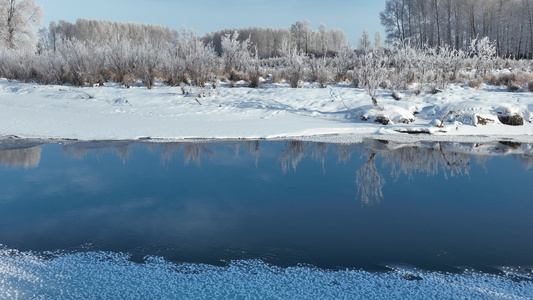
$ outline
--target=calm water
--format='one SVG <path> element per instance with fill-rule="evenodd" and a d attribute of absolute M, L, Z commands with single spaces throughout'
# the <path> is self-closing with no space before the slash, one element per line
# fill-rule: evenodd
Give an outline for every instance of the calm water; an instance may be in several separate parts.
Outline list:
<path fill-rule="evenodd" d="M 268 264 L 283 267 L 305 264 L 324 269 L 362 268 L 366 270 L 382 270 L 386 264 L 402 263 L 425 269 L 455 272 L 465 266 L 495 273 L 498 266 L 533 266 L 533 145 L 501 143 L 484 145 L 441 143 L 421 143 L 416 146 L 368 140 L 362 144 L 342 145 L 300 142 L 241 142 L 153 144 L 149 143 L 107 142 L 32 145 L 2 142 L 0 153 L 0 243 L 11 249 L 38 252 L 60 250 L 70 253 L 89 251 L 109 251 L 131 254 L 130 261 L 144 262 L 146 256 L 156 256 L 175 263 L 201 263 L 223 267 L 233 260 L 258 259 Z"/>

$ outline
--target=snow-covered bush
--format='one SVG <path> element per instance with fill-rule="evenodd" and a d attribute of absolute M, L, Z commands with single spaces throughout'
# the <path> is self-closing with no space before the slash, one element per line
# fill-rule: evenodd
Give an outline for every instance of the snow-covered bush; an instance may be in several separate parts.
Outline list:
<path fill-rule="evenodd" d="M 220 64 L 219 59 L 211 45 L 205 45 L 199 37 L 193 31 L 183 31 L 180 37 L 180 46 L 184 55 L 186 71 L 193 84 L 197 86 L 204 86 L 209 81 L 215 79 Z"/>
<path fill-rule="evenodd" d="M 111 77 L 117 82 L 121 83 L 128 87 L 132 84 L 135 76 L 134 71 L 135 71 L 134 64 L 134 51 L 132 43 L 126 39 L 121 39 L 117 36 L 110 41 L 109 48 L 105 51 L 108 53 L 109 69 L 111 73 Z"/>
<path fill-rule="evenodd" d="M 464 52 L 456 50 L 448 46 L 436 48 L 436 47 L 426 49 L 423 62 L 425 64 L 424 71 L 423 83 L 431 93 L 436 93 L 444 90 L 448 88 L 449 84 L 457 78 L 459 71 L 463 66 L 465 57 Z"/>
<path fill-rule="evenodd" d="M 109 57 L 108 49 L 101 47 L 94 42 L 83 42 L 73 39 L 65 42 L 58 47 L 58 51 L 54 57 L 54 53 L 48 52 L 48 56 L 51 61 L 56 61 L 59 55 L 64 61 L 61 68 L 61 76 L 60 81 L 64 82 L 68 82 L 74 85 L 81 86 L 86 84 L 93 85 L 99 83 L 103 83 L 106 79 L 107 75 L 106 58 Z M 56 67 L 60 66 L 56 63 Z"/>
<path fill-rule="evenodd" d="M 312 55 L 309 61 L 309 65 L 311 72 L 311 79 L 315 82 L 319 83 L 321 88 L 325 88 L 326 83 L 328 83 L 331 79 L 331 72 L 329 62 L 326 57 L 316 58 Z"/>
<path fill-rule="evenodd" d="M 349 71 L 353 67 L 355 59 L 355 54 L 353 48 L 347 44 L 344 44 L 336 54 L 333 60 L 332 64 L 334 76 L 334 80 L 338 82 L 347 80 L 347 75 Z"/>
<path fill-rule="evenodd" d="M 164 48 L 168 47 L 168 43 L 161 41 L 157 43 L 150 43 L 147 39 L 144 43 L 138 46 L 134 47 L 135 52 L 134 55 L 134 64 L 140 78 L 148 89 L 151 89 L 153 85 L 157 75 L 162 68 L 162 64 L 165 57 Z"/>
<path fill-rule="evenodd" d="M 173 43 L 169 43 L 166 47 L 166 51 L 163 51 L 163 58 L 162 69 L 165 74 L 166 79 L 165 83 L 171 86 L 177 86 L 181 83 L 188 82 L 188 79 L 186 75 L 186 66 L 184 57 L 180 56 L 180 49 L 178 45 Z"/>
<path fill-rule="evenodd" d="M 397 100 L 401 99 L 400 91 L 407 89 L 409 85 L 415 82 L 417 76 L 416 71 L 421 55 L 420 51 L 418 49 L 411 47 L 410 43 L 397 41 L 394 47 L 394 50 L 391 54 L 391 69 L 388 77 L 390 89 L 393 97 Z"/>
<path fill-rule="evenodd" d="M 261 71 L 261 63 L 259 58 L 258 55 L 257 49 L 256 49 L 254 58 L 250 59 L 247 68 L 247 73 L 249 74 L 250 78 L 250 83 L 249 87 L 253 88 L 258 87 L 260 83 Z"/>
<path fill-rule="evenodd" d="M 286 58 L 286 62 L 287 64 L 284 70 L 284 73 L 289 82 L 291 88 L 296 88 L 300 87 L 300 83 L 304 76 L 305 66 L 305 62 L 306 58 L 304 53 L 301 51 L 299 51 L 295 48 L 293 48 Z"/>
<path fill-rule="evenodd" d="M 300 82 L 303 78 L 306 64 L 305 60 L 307 59 L 303 51 L 299 50 L 295 47 L 291 47 L 287 41 L 284 42 L 286 43 L 282 43 L 282 47 L 280 50 L 281 56 L 285 59 L 284 68 L 284 76 L 289 82 L 291 88 L 296 88 L 300 87 Z"/>
<path fill-rule="evenodd" d="M 472 63 L 473 67 L 476 71 L 476 77 L 484 77 L 493 67 L 493 61 L 496 55 L 496 48 L 494 44 L 490 41 L 488 37 L 486 37 L 479 39 L 472 39 L 470 43 L 469 50 L 469 56 L 472 57 Z"/>
<path fill-rule="evenodd" d="M 385 55 L 380 51 L 375 48 L 373 48 L 365 54 L 361 56 L 359 61 L 354 70 L 354 74 L 358 80 L 359 86 L 365 89 L 371 98 L 372 102 L 375 107 L 380 107 L 376 98 L 376 94 L 382 83 L 387 79 L 389 71 L 388 67 L 390 63 L 389 57 Z"/>
<path fill-rule="evenodd" d="M 244 40 L 239 40 L 239 34 L 236 30 L 232 35 L 228 34 L 224 35 L 221 39 L 222 55 L 222 59 L 224 63 L 224 71 L 228 74 L 233 70 L 238 71 L 242 71 L 247 69 L 248 65 L 252 59 L 250 52 L 251 47 L 250 37 Z"/>

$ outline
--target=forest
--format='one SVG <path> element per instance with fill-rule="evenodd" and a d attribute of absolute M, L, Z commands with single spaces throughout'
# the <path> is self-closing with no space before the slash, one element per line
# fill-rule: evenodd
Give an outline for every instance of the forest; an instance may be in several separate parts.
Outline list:
<path fill-rule="evenodd" d="M 240 81 L 250 87 L 258 87 L 261 82 L 286 83 L 293 88 L 301 87 L 303 82 L 313 82 L 322 87 L 341 82 L 366 89 L 375 107 L 380 107 L 375 93 L 380 89 L 390 90 L 391 96 L 398 100 L 402 98 L 402 91 L 411 90 L 421 93 L 437 93 L 446 89 L 450 83 L 465 83 L 476 89 L 486 83 L 507 86 L 511 92 L 533 90 L 532 62 L 524 58 L 530 55 L 533 43 L 531 26 L 527 23 L 531 0 L 493 1 L 465 0 L 388 0 L 380 18 L 387 31 L 387 41 L 383 46 L 379 32 L 372 40 L 368 31 L 363 31 L 356 49 L 348 44 L 346 34 L 340 30 L 327 28 L 323 23 L 314 31 L 308 21 L 298 21 L 288 28 L 261 28 L 227 29 L 200 36 L 194 30 L 185 28 L 178 30 L 152 25 L 80 19 L 73 23 L 65 21 L 53 22 L 36 32 L 31 29 L 39 23 L 42 12 L 34 0 L 0 0 L 1 13 L 9 16 L 1 27 L 0 56 L 0 78 L 45 84 L 70 84 L 76 86 L 97 86 L 113 80 L 128 88 L 137 81 L 150 89 L 157 82 L 173 86 L 187 85 L 216 87 L 220 82 L 229 82 L 230 88 Z M 504 68 L 510 72 L 493 73 Z"/>
<path fill-rule="evenodd" d="M 428 46 L 433 47 L 449 46 L 459 50 L 467 51 L 472 39 L 487 37 L 495 46 L 498 55 L 503 56 L 520 58 L 524 57 L 531 58 L 533 51 L 533 1 L 529 0 L 387 0 L 385 9 L 380 15 L 381 22 L 386 30 L 388 42 L 392 43 L 398 39 L 402 41 L 408 40 L 418 47 Z"/>

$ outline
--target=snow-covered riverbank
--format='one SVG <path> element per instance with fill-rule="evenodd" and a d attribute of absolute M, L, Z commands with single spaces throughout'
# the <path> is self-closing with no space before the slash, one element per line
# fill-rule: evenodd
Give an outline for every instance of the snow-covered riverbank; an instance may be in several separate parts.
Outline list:
<path fill-rule="evenodd" d="M 363 90 L 344 85 L 336 85 L 323 90 L 310 83 L 299 89 L 290 89 L 287 85 L 265 84 L 255 89 L 240 87 L 230 88 L 223 82 L 217 88 L 173 87 L 158 85 L 150 90 L 141 85 L 127 89 L 111 82 L 103 87 L 78 87 L 30 84 L 0 80 L 0 137 L 13 136 L 30 139 L 127 140 L 148 138 L 168 140 L 197 139 L 256 139 L 301 138 L 312 140 L 327 136 L 335 140 L 356 141 L 363 137 L 386 137 L 393 140 L 437 140 L 470 141 L 477 138 L 486 141 L 506 139 L 525 142 L 533 142 L 533 92 L 508 92 L 506 88 L 487 86 L 475 90 L 465 85 L 453 85 L 446 91 L 433 95 L 423 95 L 405 94 L 403 100 L 395 101 L 386 90 L 378 94 L 378 100 L 384 111 L 373 108 L 369 97 Z M 522 115 L 524 126 L 511 126 L 502 124 L 497 116 Z M 391 120 L 387 126 L 374 121 L 378 116 Z M 444 126 L 438 127 L 442 119 L 446 119 Z M 407 133 L 424 133 L 415 135 Z"/>

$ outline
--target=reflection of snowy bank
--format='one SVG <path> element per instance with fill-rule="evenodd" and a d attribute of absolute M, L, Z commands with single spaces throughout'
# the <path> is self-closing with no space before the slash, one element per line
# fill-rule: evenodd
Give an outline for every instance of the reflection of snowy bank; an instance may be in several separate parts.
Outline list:
<path fill-rule="evenodd" d="M 240 298 L 255 299 L 349 299 L 450 299 L 459 297 L 466 299 L 528 299 L 533 297 L 533 278 L 531 273 L 508 269 L 497 275 L 466 271 L 459 274 L 428 272 L 402 267 L 393 267 L 391 272 L 369 272 L 357 270 L 347 270 L 333 271 L 304 266 L 281 268 L 267 265 L 259 261 L 238 261 L 222 267 L 199 264 L 174 264 L 157 257 L 148 257 L 144 263 L 134 263 L 124 254 L 99 252 L 63 254 L 59 253 L 48 253 L 44 255 L 21 253 L 15 250 L 0 250 L 0 298 L 37 299 L 75 298 L 80 299 L 232 299 Z"/>

